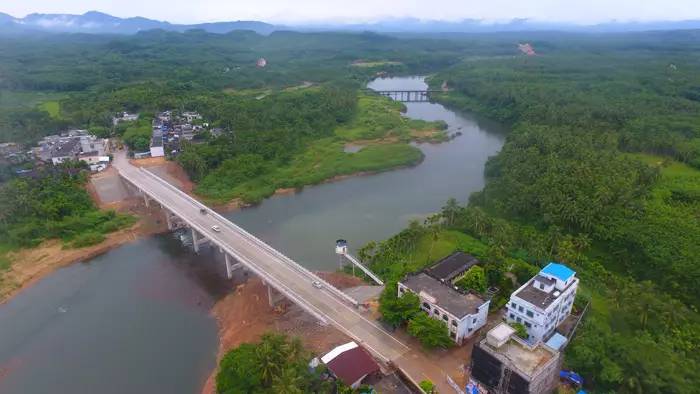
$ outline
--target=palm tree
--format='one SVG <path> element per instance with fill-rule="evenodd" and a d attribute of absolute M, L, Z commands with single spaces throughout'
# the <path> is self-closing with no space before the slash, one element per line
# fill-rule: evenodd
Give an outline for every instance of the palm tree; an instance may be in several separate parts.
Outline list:
<path fill-rule="evenodd" d="M 272 341 L 263 339 L 256 350 L 256 354 L 260 364 L 261 371 L 261 376 L 266 385 L 270 384 L 278 373 L 284 360 L 284 358 L 280 347 L 275 345 Z"/>
<path fill-rule="evenodd" d="M 272 392 L 282 394 L 303 394 L 304 380 L 298 370 L 291 366 L 281 370 L 279 374 L 273 378 Z"/>
<path fill-rule="evenodd" d="M 448 226 L 453 226 L 455 221 L 455 216 L 459 210 L 459 206 L 455 198 L 449 198 L 444 206 L 441 211 L 441 215 L 446 219 Z"/>

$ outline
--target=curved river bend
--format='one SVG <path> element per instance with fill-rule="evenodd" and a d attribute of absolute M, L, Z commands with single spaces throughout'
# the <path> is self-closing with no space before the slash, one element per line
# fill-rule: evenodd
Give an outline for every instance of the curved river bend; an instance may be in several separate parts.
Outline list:
<path fill-rule="evenodd" d="M 223 278 L 222 267 L 210 253 L 194 255 L 170 234 L 140 240 L 123 246 L 88 261 L 61 269 L 21 293 L 0 308 L 0 392 L 5 394 L 62 393 L 145 393 L 150 392 L 197 393 L 215 365 L 218 344 L 216 323 L 209 313 L 210 308 L 229 288 Z M 308 268 L 319 270 L 336 270 L 337 259 L 333 252 L 334 240 L 345 237 L 355 249 L 371 240 L 385 239 L 402 229 L 412 219 L 420 219 L 438 210 L 450 196 L 464 202 L 471 192 L 479 190 L 484 186 L 483 170 L 486 159 L 500 149 L 504 139 L 502 130 L 497 124 L 454 112 L 433 103 L 408 103 L 406 116 L 428 120 L 446 120 L 451 134 L 459 131 L 463 135 L 447 143 L 416 145 L 425 153 L 425 159 L 419 166 L 309 187 L 296 194 L 270 197 L 260 205 L 225 215 Z M 368 85 L 377 90 L 417 90 L 427 87 L 421 77 L 377 79 Z"/>

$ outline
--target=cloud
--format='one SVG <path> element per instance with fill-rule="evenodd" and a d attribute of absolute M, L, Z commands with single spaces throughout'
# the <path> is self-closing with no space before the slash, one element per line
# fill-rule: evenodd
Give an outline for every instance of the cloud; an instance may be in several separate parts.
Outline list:
<path fill-rule="evenodd" d="M 482 19 L 490 21 L 502 21 L 517 18 L 527 18 L 540 21 L 567 22 L 586 24 L 615 20 L 626 21 L 637 20 L 642 21 L 700 19 L 700 0 L 591 0 L 583 1 L 561 0 L 398 0 L 303 0 L 299 1 L 281 0 L 201 0 L 194 2 L 173 2 L 169 0 L 61 0 L 26 0 L 22 1 L 11 1 L 1 7 L 2 11 L 19 17 L 33 12 L 50 13 L 83 13 L 90 10 L 97 10 L 122 17 L 139 16 L 179 23 L 188 23 L 230 20 L 260 20 L 279 23 L 333 22 L 339 23 L 371 22 L 392 18 L 410 18 L 453 21 L 464 19 Z"/>

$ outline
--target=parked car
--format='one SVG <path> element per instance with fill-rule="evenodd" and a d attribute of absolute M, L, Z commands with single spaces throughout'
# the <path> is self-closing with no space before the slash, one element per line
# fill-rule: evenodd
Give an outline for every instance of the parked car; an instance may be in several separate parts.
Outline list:
<path fill-rule="evenodd" d="M 320 289 L 324 288 L 323 287 L 322 283 L 319 281 L 313 281 L 312 284 L 315 288 Z"/>

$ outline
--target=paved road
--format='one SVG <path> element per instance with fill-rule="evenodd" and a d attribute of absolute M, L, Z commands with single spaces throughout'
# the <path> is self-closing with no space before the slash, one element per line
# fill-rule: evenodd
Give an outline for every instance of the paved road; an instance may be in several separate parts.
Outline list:
<path fill-rule="evenodd" d="M 124 156 L 118 154 L 115 158 L 114 165 L 123 177 L 182 219 L 215 244 L 221 247 L 276 288 L 291 295 L 292 300 L 312 313 L 319 315 L 364 346 L 385 361 L 393 361 L 410 349 L 375 323 L 359 314 L 348 300 L 339 295 L 339 291 L 326 284 L 323 289 L 318 289 L 311 285 L 318 277 L 236 226 L 228 220 L 214 213 L 200 214 L 201 204 L 146 170 L 132 166 Z M 213 225 L 219 226 L 219 233 L 211 229 Z"/>

